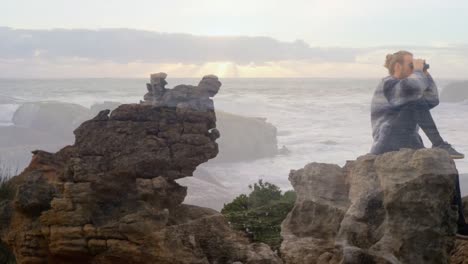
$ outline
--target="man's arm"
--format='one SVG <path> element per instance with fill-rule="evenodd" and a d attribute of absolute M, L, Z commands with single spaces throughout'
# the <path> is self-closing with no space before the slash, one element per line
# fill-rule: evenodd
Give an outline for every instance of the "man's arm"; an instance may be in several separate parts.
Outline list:
<path fill-rule="evenodd" d="M 409 77 L 400 80 L 396 79 L 391 79 L 387 80 L 384 84 L 384 94 L 390 104 L 395 107 L 398 107 L 417 100 L 423 98 L 427 100 L 430 105 L 431 103 L 431 108 L 438 104 L 437 88 L 431 77 L 431 81 L 426 74 L 421 70 L 415 70 Z"/>
<path fill-rule="evenodd" d="M 439 103 L 439 97 L 437 85 L 435 83 L 431 75 L 427 72 L 425 72 L 427 79 L 428 77 L 429 83 L 429 87 L 424 90 L 423 95 L 423 96 L 426 101 L 428 105 L 431 109 L 438 105 Z"/>

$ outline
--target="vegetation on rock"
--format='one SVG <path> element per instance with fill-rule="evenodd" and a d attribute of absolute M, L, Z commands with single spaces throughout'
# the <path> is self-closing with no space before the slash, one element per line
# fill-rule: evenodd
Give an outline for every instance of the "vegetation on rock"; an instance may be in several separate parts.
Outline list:
<path fill-rule="evenodd" d="M 2 209 L 4 203 L 6 203 L 13 198 L 14 194 L 14 189 L 9 181 L 12 174 L 10 168 L 6 166 L 0 162 L 0 209 Z M 14 256 L 7 246 L 0 240 L 0 263 L 5 264 L 11 264 L 16 263 Z M 0 210 L 1 213 L 4 210 Z"/>
<path fill-rule="evenodd" d="M 286 191 L 283 195 L 278 186 L 270 183 L 260 180 L 252 185 L 248 185 L 251 192 L 249 195 L 242 194 L 235 198 L 231 203 L 225 204 L 221 212 L 229 221 L 233 228 L 239 230 L 246 232 L 253 242 L 262 242 L 267 244 L 273 249 L 278 249 L 281 244 L 281 238 L 280 234 L 282 221 L 286 218 L 287 214 L 292 210 L 297 194 L 293 191 Z"/>

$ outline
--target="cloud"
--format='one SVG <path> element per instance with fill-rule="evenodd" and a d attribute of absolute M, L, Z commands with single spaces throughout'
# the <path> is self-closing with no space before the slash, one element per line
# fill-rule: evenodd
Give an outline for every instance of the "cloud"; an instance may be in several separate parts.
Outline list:
<path fill-rule="evenodd" d="M 313 47 L 304 41 L 282 42 L 269 37 L 227 36 L 197 36 L 188 34 L 164 33 L 126 29 L 82 30 L 78 29 L 32 30 L 22 30 L 7 28 L 0 28 L 0 78 L 70 78 L 93 77 L 143 77 L 153 72 L 166 71 L 173 77 L 199 77 L 205 74 L 216 74 L 222 77 L 341 77 L 374 78 L 386 75 L 386 71 L 383 66 L 385 55 L 402 49 L 411 51 L 417 57 L 425 58 L 431 66 L 432 73 L 444 78 L 467 79 L 466 68 L 468 68 L 468 45 L 464 44 L 453 45 L 446 43 L 429 46 L 383 46 L 362 48 L 324 47 Z"/>
<path fill-rule="evenodd" d="M 16 30 L 8 28 L 0 28 L 0 58 L 7 59 L 21 59 L 37 57 L 41 57 L 53 60 L 58 58 L 75 57 L 111 61 L 118 63 L 140 62 L 149 63 L 190 63 L 199 64 L 215 61 L 231 61 L 238 64 L 259 63 L 264 63 L 268 61 L 289 60 L 332 61 L 348 62 L 353 61 L 356 53 L 359 49 L 347 48 L 313 48 L 303 41 L 299 40 L 292 42 L 281 42 L 269 37 L 225 36 L 196 36 L 188 34 L 163 33 L 126 29 L 80 30 L 76 29 L 67 30 L 63 29 L 47 30 Z"/>

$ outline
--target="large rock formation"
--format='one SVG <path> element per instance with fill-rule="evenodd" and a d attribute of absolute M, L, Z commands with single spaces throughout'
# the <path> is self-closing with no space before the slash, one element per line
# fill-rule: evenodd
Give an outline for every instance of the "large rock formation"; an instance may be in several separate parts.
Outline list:
<path fill-rule="evenodd" d="M 106 109 L 115 110 L 121 103 L 107 101 L 93 105 L 89 108 L 74 104 L 63 102 L 46 101 L 42 102 L 29 102 L 22 105 L 15 111 L 12 120 L 14 126 L 0 127 L 0 159 L 13 166 L 22 169 L 28 165 L 31 159 L 30 152 L 35 149 L 40 149 L 52 152 L 58 151 L 62 146 L 72 144 L 74 139 L 73 131 L 83 122 L 93 117 L 101 111 Z M 220 152 L 210 163 L 246 161 L 275 156 L 278 152 L 277 145 L 277 129 L 263 118 L 247 117 L 224 112 L 217 109 L 217 128 L 223 136 L 218 141 Z M 147 103 L 158 102 L 155 98 L 162 97 L 162 91 L 169 90 L 162 87 L 162 83 L 157 83 L 160 79 L 156 73 L 152 78 L 153 84 L 148 84 Z M 191 86 L 179 85 L 177 91 L 166 95 L 165 102 L 169 105 L 173 104 L 169 96 L 174 97 L 177 103 L 177 97 L 184 97 L 187 89 Z M 0 120 L 0 123 L 7 123 L 11 120 Z"/>
<path fill-rule="evenodd" d="M 218 142 L 221 150 L 219 155 L 212 162 L 229 162 L 248 161 L 268 157 L 272 157 L 278 154 L 277 137 L 277 128 L 263 118 L 251 117 L 246 117 L 224 112 L 218 111 L 218 122 L 217 126 L 221 134 L 223 135 Z"/>
<path fill-rule="evenodd" d="M 468 81 L 461 81 L 457 82 L 449 83 L 441 92 L 441 101 L 446 102 L 460 102 L 466 100 L 468 100 Z"/>
<path fill-rule="evenodd" d="M 456 207 L 451 205 L 455 189 L 455 177 L 458 173 L 454 163 L 445 151 L 436 149 L 428 149 L 416 150 L 404 149 L 397 152 L 391 152 L 378 156 L 369 154 L 360 157 L 355 161 L 350 161 L 342 168 L 336 165 L 317 163 L 309 163 L 304 168 L 290 171 L 289 179 L 297 193 L 296 205 L 282 224 L 282 236 L 284 240 L 281 247 L 281 254 L 285 263 L 347 263 L 352 264 L 372 263 L 433 264 L 449 263 L 451 250 L 454 246 L 457 216 Z"/>
<path fill-rule="evenodd" d="M 64 103 L 51 101 L 49 102 L 46 101 L 42 102 L 33 102 L 25 103 L 18 108 L 14 114 L 12 120 L 15 126 L 28 128 L 34 131 L 35 130 L 54 134 L 55 138 L 58 136 L 65 139 L 72 139 L 72 131 L 81 123 L 89 117 L 88 109 L 80 105 L 69 103 Z"/>
<path fill-rule="evenodd" d="M 28 102 L 23 104 L 15 111 L 11 121 L 14 125 L 8 126 L 0 127 L 0 159 L 10 166 L 23 170 L 31 160 L 31 151 L 37 149 L 53 152 L 57 151 L 65 145 L 72 144 L 74 140 L 73 131 L 83 122 L 93 117 L 97 114 L 96 108 L 103 106 L 99 105 L 91 111 L 87 108 L 76 104 L 51 101 L 44 101 L 40 102 Z"/>
<path fill-rule="evenodd" d="M 216 126 L 216 118 L 211 97 L 217 93 L 221 84 L 216 76 L 205 76 L 198 86 L 181 85 L 162 91 L 158 86 L 165 80 L 166 74 L 155 74 L 148 86 L 150 93 L 141 104 L 123 104 L 113 111 L 103 110 L 94 118 L 85 122 L 74 131 L 76 138 L 75 143 L 55 153 L 36 151 L 30 164 L 22 173 L 11 180 L 16 189 L 16 195 L 11 201 L 3 202 L 1 208 L 0 237 L 15 253 L 18 263 L 234 263 L 281 263 L 278 257 L 264 244 L 250 244 L 246 237 L 230 229 L 224 217 L 214 210 L 182 204 L 187 190 L 174 181 L 179 178 L 190 176 L 199 164 L 215 157 L 219 150 L 215 141 L 219 136 Z"/>

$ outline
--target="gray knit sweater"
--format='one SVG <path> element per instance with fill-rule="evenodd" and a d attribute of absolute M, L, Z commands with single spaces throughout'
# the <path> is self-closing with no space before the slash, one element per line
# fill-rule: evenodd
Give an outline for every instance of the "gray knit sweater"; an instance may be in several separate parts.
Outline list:
<path fill-rule="evenodd" d="M 387 76 L 381 80 L 374 93 L 371 104 L 371 113 L 372 135 L 374 141 L 370 152 L 374 154 L 381 154 L 385 152 L 397 150 L 400 148 L 423 148 L 424 144 L 418 132 L 420 128 L 416 125 L 413 131 L 409 131 L 404 142 L 394 136 L 396 131 L 392 131 L 398 126 L 394 122 L 400 108 L 411 102 L 424 99 L 427 103 L 430 109 L 439 104 L 438 90 L 436 85 L 431 76 L 424 73 L 420 70 L 415 70 L 408 78 L 402 79 L 398 79 L 392 76 Z"/>

